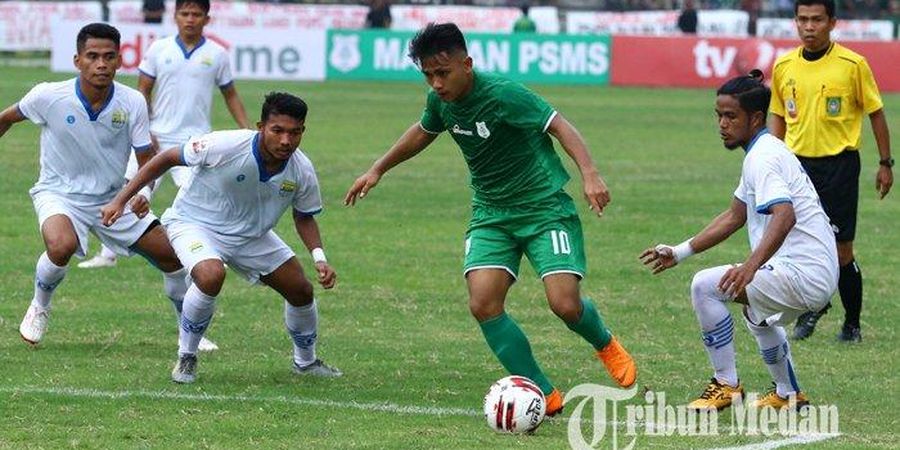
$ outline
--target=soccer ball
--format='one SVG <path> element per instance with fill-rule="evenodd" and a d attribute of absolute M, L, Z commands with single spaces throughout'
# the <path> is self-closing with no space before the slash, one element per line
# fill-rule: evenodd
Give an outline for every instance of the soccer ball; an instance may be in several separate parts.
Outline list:
<path fill-rule="evenodd" d="M 542 422 L 545 417 L 546 400 L 539 387 L 530 379 L 520 376 L 509 376 L 499 380 L 492 384 L 484 399 L 484 413 L 488 426 L 498 432 L 515 433 L 525 433 L 534 431 Z"/>

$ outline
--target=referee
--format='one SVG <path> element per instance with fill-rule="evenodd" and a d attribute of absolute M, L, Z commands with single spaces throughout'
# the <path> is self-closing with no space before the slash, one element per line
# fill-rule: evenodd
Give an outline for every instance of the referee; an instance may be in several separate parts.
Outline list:
<path fill-rule="evenodd" d="M 875 187 L 882 199 L 889 193 L 893 180 L 889 132 L 878 88 L 865 58 L 832 41 L 829 36 L 836 24 L 834 0 L 796 0 L 795 5 L 795 21 L 802 46 L 780 57 L 773 67 L 770 129 L 771 133 L 785 140 L 788 146 L 795 152 L 816 188 L 825 211 L 830 218 L 836 238 L 840 268 L 839 292 L 845 311 L 844 325 L 837 339 L 847 342 L 861 342 L 860 315 L 862 304 L 862 275 L 853 253 L 859 190 L 861 129 L 864 115 L 869 115 L 880 158 Z M 830 304 L 818 312 L 809 312 L 798 318 L 794 333 L 794 339 L 805 339 L 812 334 L 819 319 L 830 308 Z"/>

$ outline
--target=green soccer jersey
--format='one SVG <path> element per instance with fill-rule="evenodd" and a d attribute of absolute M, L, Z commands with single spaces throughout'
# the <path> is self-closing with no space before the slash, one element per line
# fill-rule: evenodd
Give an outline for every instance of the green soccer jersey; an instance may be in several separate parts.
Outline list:
<path fill-rule="evenodd" d="M 495 76 L 475 73 L 473 90 L 458 102 L 444 102 L 433 90 L 429 93 L 421 121 L 422 128 L 427 132 L 436 134 L 446 130 L 458 144 L 471 172 L 470 184 L 474 192 L 473 203 L 500 206 L 512 206 L 529 203 L 546 198 L 560 191 L 568 181 L 569 177 L 546 131 L 556 112 L 546 101 L 519 83 Z"/>

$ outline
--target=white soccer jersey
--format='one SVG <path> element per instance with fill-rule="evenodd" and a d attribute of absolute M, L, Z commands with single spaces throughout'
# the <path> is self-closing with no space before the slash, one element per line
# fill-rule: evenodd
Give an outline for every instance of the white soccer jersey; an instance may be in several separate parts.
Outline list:
<path fill-rule="evenodd" d="M 151 105 L 151 132 L 161 140 L 183 143 L 190 137 L 208 133 L 211 129 L 211 112 L 214 87 L 226 88 L 233 83 L 228 54 L 222 46 L 204 38 L 188 53 L 180 39 L 177 35 L 156 40 L 151 44 L 139 66 L 139 72 L 155 80 L 154 93 Z"/>
<path fill-rule="evenodd" d="M 782 141 L 763 130 L 749 145 L 743 164 L 741 180 L 734 195 L 747 205 L 747 225 L 751 249 L 755 249 L 763 237 L 771 218 L 770 208 L 775 204 L 788 202 L 793 205 L 796 222 L 773 257 L 793 267 L 799 278 L 794 285 L 806 294 L 817 298 L 823 295 L 829 296 L 835 291 L 838 275 L 838 263 L 835 239 L 829 220 L 822 208 L 817 194 L 812 183 L 798 160 Z"/>
<path fill-rule="evenodd" d="M 148 126 L 147 108 L 143 96 L 136 90 L 114 81 L 107 99 L 97 112 L 93 110 L 88 100 L 82 94 L 78 77 L 65 81 L 39 84 L 33 88 L 18 102 L 17 106 L 22 115 L 41 127 L 40 148 L 40 177 L 30 192 L 50 191 L 63 194 L 73 194 L 94 197 L 112 196 L 123 186 L 125 170 L 131 151 L 140 152 L 149 149 L 151 144 Z"/>
<path fill-rule="evenodd" d="M 258 238 L 273 229 L 289 205 L 300 214 L 313 215 L 321 212 L 322 202 L 315 170 L 309 159 L 298 149 L 286 163 L 280 172 L 267 173 L 259 151 L 259 133 L 251 130 L 233 130 L 215 132 L 191 139 L 182 147 L 182 157 L 186 165 L 193 167 L 193 175 L 188 183 L 180 189 L 172 207 L 164 213 L 165 220 L 173 219 L 200 224 L 221 235 L 232 238 L 232 244 L 238 244 L 250 238 Z"/>

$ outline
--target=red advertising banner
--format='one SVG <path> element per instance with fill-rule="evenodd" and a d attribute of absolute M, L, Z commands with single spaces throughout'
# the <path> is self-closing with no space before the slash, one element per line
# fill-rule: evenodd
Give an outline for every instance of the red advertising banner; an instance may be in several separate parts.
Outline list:
<path fill-rule="evenodd" d="M 695 87 L 717 87 L 730 78 L 747 72 L 755 67 L 765 71 L 768 80 L 772 65 L 778 56 L 799 46 L 799 40 L 731 39 L 684 37 L 654 37 L 614 36 L 613 41 L 611 76 L 611 84 L 626 86 Z M 842 42 L 842 44 L 866 57 L 873 71 L 880 90 L 884 92 L 900 92 L 900 42 Z"/>

